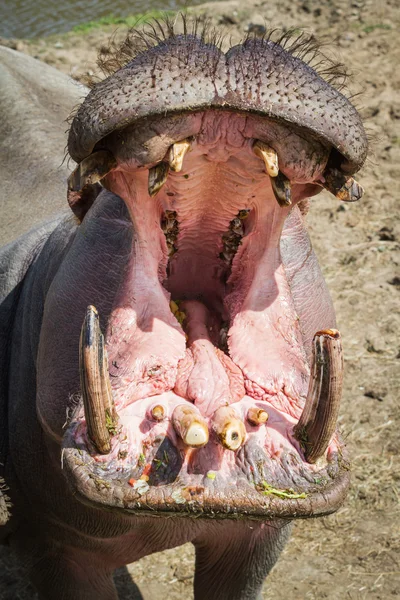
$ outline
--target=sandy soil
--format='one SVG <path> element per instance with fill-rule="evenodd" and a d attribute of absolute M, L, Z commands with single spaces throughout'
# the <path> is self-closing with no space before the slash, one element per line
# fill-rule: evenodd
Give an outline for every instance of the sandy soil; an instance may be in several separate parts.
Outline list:
<path fill-rule="evenodd" d="M 400 11 L 398 0 L 380 2 L 327 0 L 295 2 L 287 0 L 265 2 L 252 0 L 245 5 L 241 2 L 211 3 L 196 9 L 196 13 L 209 14 L 215 24 L 229 28 L 234 42 L 245 34 L 246 29 L 268 23 L 275 27 L 300 27 L 331 40 L 331 49 L 352 69 L 354 76 L 350 89 L 363 92 L 355 101 L 364 116 L 371 139 L 370 158 L 358 178 L 366 190 L 365 197 L 356 205 L 345 206 L 324 193 L 314 199 L 309 219 L 311 235 L 335 303 L 346 356 L 345 389 L 340 421 L 352 456 L 353 476 L 351 492 L 344 506 L 337 514 L 323 519 L 296 523 L 293 537 L 265 585 L 263 598 L 268 599 L 390 600 L 400 596 L 400 558 L 399 469 L 400 437 L 398 433 L 400 389 L 400 196 L 398 183 L 400 179 L 400 48 L 398 42 Z M 191 547 L 184 546 L 142 560 L 128 568 L 145 599 L 185 600 L 192 598 L 193 554 Z M 7 43 L 53 65 L 80 80 L 96 75 L 95 59 L 98 49 L 105 45 L 115 27 L 92 30 L 84 35 L 73 33 L 32 42 L 12 41 Z M 33 599 L 35 595 L 5 555 L 6 568 L 0 584 L 0 599 Z M 130 588 L 127 574 L 117 576 L 121 598 L 140 598 Z"/>

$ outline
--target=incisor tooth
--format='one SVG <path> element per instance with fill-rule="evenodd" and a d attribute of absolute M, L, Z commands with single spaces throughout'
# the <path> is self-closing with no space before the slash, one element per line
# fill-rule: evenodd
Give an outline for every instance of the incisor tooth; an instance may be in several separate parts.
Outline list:
<path fill-rule="evenodd" d="M 208 425 L 198 411 L 188 402 L 185 404 L 179 405 L 174 409 L 171 420 L 174 428 L 177 434 L 187 446 L 194 448 L 199 448 L 207 444 L 209 437 Z"/>
<path fill-rule="evenodd" d="M 246 437 L 246 430 L 244 424 L 237 415 L 233 408 L 226 406 L 216 410 L 213 416 L 213 429 L 216 434 L 219 441 L 223 447 L 232 451 L 236 451 L 244 444 Z"/>
<path fill-rule="evenodd" d="M 191 142 L 186 139 L 172 145 L 169 152 L 169 161 L 170 169 L 175 172 L 180 172 L 182 168 L 184 156 L 191 146 Z"/>
<path fill-rule="evenodd" d="M 263 142 L 258 140 L 253 146 L 253 153 L 264 161 L 266 171 L 270 177 L 274 178 L 278 176 L 279 170 L 278 160 L 278 156 L 275 150 Z"/>
<path fill-rule="evenodd" d="M 169 164 L 162 162 L 149 169 L 148 190 L 150 197 L 154 197 L 160 190 L 166 182 L 167 180 L 169 169 Z"/>
<path fill-rule="evenodd" d="M 259 425 L 264 424 L 266 423 L 269 417 L 268 412 L 263 409 L 255 407 L 251 407 L 248 411 L 247 415 L 247 419 L 251 424 L 255 426 Z"/>
<path fill-rule="evenodd" d="M 161 405 L 155 405 L 151 410 L 151 414 L 152 418 L 156 421 L 160 421 L 164 420 L 165 416 L 165 410 L 163 406 Z"/>

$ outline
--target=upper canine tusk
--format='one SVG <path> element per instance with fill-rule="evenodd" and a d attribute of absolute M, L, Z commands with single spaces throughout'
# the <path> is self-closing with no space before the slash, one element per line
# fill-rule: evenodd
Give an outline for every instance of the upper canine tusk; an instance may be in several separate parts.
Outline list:
<path fill-rule="evenodd" d="M 216 434 L 218 439 L 222 446 L 232 451 L 238 450 L 243 444 L 246 438 L 246 430 L 243 422 L 237 415 L 234 409 L 230 406 L 218 408 L 215 412 L 212 419 L 213 423 L 213 429 Z"/>
<path fill-rule="evenodd" d="M 179 172 L 182 170 L 183 162 L 185 155 L 191 146 L 191 142 L 186 139 L 179 142 L 174 143 L 170 148 L 168 158 L 170 169 L 175 172 Z"/>
<path fill-rule="evenodd" d="M 111 448 L 110 437 L 111 431 L 117 418 L 113 404 L 110 381 L 108 373 L 108 361 L 103 336 L 100 329 L 98 313 L 94 306 L 89 306 L 86 311 L 85 319 L 82 326 L 80 338 L 79 365 L 81 385 L 85 416 L 89 436 L 99 452 L 105 454 L 110 452 Z"/>
<path fill-rule="evenodd" d="M 75 192 L 80 191 L 87 185 L 92 185 L 98 182 L 110 172 L 117 164 L 117 162 L 112 153 L 106 150 L 102 150 L 94 153 L 85 158 L 81 162 L 71 174 L 68 179 L 68 189 Z"/>
<path fill-rule="evenodd" d="M 323 173 L 324 183 L 317 182 L 341 201 L 350 202 L 358 201 L 364 195 L 364 189 L 353 177 L 345 175 L 338 169 L 327 167 Z"/>
<path fill-rule="evenodd" d="M 71 209 L 81 222 L 102 188 L 98 182 L 117 166 L 117 161 L 109 151 L 103 150 L 94 153 L 90 155 L 81 162 L 71 174 L 68 179 L 68 187 L 67 198 Z"/>
<path fill-rule="evenodd" d="M 209 433 L 207 423 L 195 407 L 188 402 L 185 404 L 178 405 L 174 410 L 171 418 L 173 426 L 177 434 L 187 446 L 194 448 L 199 448 L 207 444 L 209 437 Z"/>
<path fill-rule="evenodd" d="M 169 166 L 166 162 L 162 162 L 149 169 L 148 188 L 148 192 L 150 197 L 154 197 L 160 190 L 166 182 L 167 180 L 169 170 Z"/>
<path fill-rule="evenodd" d="M 270 177 L 274 178 L 278 176 L 279 170 L 278 160 L 278 156 L 275 150 L 263 142 L 258 140 L 254 143 L 253 147 L 253 151 L 256 156 L 260 158 L 264 161 L 266 171 Z"/>
<path fill-rule="evenodd" d="M 291 197 L 291 184 L 289 179 L 279 170 L 278 176 L 270 178 L 272 189 L 278 204 L 282 207 L 290 206 L 292 204 Z"/>
<path fill-rule="evenodd" d="M 341 341 L 339 331 L 331 329 L 316 332 L 313 341 L 313 354 L 309 387 L 306 402 L 300 419 L 294 430 L 295 437 L 301 442 L 307 461 L 313 463 L 324 454 L 336 429 L 342 392 L 343 376 L 343 357 Z"/>

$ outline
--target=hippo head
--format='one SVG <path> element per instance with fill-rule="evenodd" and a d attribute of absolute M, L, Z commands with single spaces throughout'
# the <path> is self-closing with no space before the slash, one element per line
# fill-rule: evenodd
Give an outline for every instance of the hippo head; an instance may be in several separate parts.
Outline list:
<path fill-rule="evenodd" d="M 349 484 L 349 468 L 344 447 L 336 427 L 342 385 L 343 365 L 341 342 L 331 301 L 306 232 L 304 220 L 309 198 L 325 188 L 342 201 L 358 200 L 363 191 L 352 177 L 366 159 L 367 140 L 358 112 L 348 100 L 300 57 L 306 46 L 253 38 L 225 51 L 197 32 L 177 34 L 167 25 L 160 36 L 133 35 L 125 48 L 126 62 L 92 89 L 74 117 L 69 134 L 68 152 L 79 165 L 69 179 L 69 204 L 82 223 L 78 229 L 98 262 L 108 260 L 108 269 L 119 276 L 97 276 L 96 285 L 89 284 L 94 260 L 71 250 L 67 257 L 82 274 L 80 290 L 71 284 L 71 323 L 79 312 L 79 328 L 68 339 L 68 350 L 76 356 L 67 373 L 78 386 L 67 391 L 76 403 L 63 434 L 63 468 L 74 491 L 82 501 L 134 513 L 291 518 L 326 514 L 339 508 Z M 126 239 L 124 250 L 112 256 L 106 237 L 111 229 Z M 120 210 L 99 213 L 103 199 Z M 40 359 L 51 364 L 51 346 Z"/>

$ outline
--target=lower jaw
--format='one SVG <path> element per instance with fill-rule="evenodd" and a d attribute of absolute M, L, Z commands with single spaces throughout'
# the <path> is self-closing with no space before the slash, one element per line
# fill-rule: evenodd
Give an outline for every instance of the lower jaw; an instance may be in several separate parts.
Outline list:
<path fill-rule="evenodd" d="M 178 443 L 173 443 L 168 435 L 158 434 L 148 446 L 146 454 L 135 463 L 126 460 L 124 467 L 117 457 L 104 463 L 89 451 L 91 443 L 77 432 L 83 426 L 79 420 L 71 423 L 63 440 L 63 468 L 75 495 L 84 503 L 134 514 L 169 515 L 217 518 L 289 519 L 322 516 L 336 511 L 342 504 L 350 483 L 349 463 L 343 451 L 330 453 L 324 465 L 313 469 L 293 454 L 286 453 L 278 459 L 272 457 L 260 446 L 250 440 L 237 453 L 227 452 L 231 456 L 222 458 L 220 446 L 212 443 L 201 449 L 185 449 Z M 216 460 L 221 459 L 229 463 L 229 476 L 221 475 L 220 471 L 203 468 L 204 462 L 211 461 L 216 466 Z"/>

